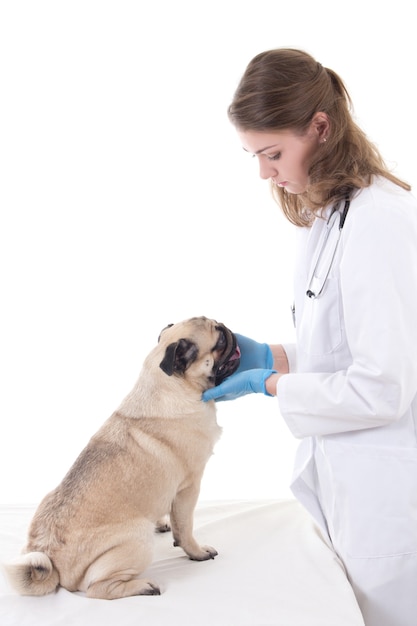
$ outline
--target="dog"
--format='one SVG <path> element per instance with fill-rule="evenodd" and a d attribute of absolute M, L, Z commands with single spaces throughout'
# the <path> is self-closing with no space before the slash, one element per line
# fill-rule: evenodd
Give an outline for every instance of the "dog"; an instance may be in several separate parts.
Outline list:
<path fill-rule="evenodd" d="M 153 538 L 156 530 L 169 530 L 164 520 L 168 513 L 175 546 L 181 547 L 190 559 L 198 561 L 212 559 L 218 554 L 213 547 L 198 544 L 193 535 L 193 515 L 205 466 L 221 433 L 221 429 L 217 423 L 215 401 L 202 401 L 202 393 L 234 373 L 239 366 L 240 352 L 234 333 L 220 322 L 200 316 L 167 326 L 161 333 L 156 346 L 145 359 L 136 384 L 117 409 L 90 440 L 60 484 L 42 500 L 30 524 L 26 546 L 16 561 L 7 565 L 6 570 L 12 585 L 23 595 L 45 595 L 62 587 L 70 591 L 82 591 L 90 598 L 113 599 L 136 595 L 160 595 L 157 584 L 139 577 L 153 559 Z"/>

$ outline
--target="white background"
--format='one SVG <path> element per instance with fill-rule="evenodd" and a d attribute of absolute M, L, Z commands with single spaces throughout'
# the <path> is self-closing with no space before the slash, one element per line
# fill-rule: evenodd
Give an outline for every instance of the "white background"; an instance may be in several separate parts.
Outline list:
<path fill-rule="evenodd" d="M 261 50 L 285 46 L 303 48 L 343 77 L 353 99 L 357 120 L 399 175 L 413 184 L 417 183 L 415 62 L 417 49 L 412 3 L 401 0 L 389 5 L 379 2 L 222 0 L 205 3 L 183 0 L 152 2 L 113 0 L 0 0 L 0 261 L 1 333 L 0 356 L 0 503 L 35 503 L 59 482 L 89 438 L 130 391 L 146 354 L 154 345 L 162 326 L 195 315 L 214 317 L 236 331 L 269 343 L 294 340 L 290 313 L 293 232 L 270 197 L 268 185 L 259 179 L 256 162 L 243 153 L 225 112 L 247 63 Z M 218 419 L 224 432 L 204 477 L 201 499 L 287 497 L 296 442 L 280 418 L 277 401 L 260 395 L 218 405 Z"/>

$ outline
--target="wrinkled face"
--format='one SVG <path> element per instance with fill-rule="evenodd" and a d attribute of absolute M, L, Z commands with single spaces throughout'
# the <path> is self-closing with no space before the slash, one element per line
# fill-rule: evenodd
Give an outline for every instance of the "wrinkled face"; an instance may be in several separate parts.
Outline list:
<path fill-rule="evenodd" d="M 182 376 L 194 385 L 204 390 L 219 384 L 226 378 L 236 371 L 240 362 L 240 352 L 234 333 L 220 322 L 203 317 L 195 317 L 180 323 L 169 326 L 162 331 L 159 338 L 159 347 L 164 349 L 163 357 L 160 363 L 160 368 L 169 376 L 173 375 Z"/>

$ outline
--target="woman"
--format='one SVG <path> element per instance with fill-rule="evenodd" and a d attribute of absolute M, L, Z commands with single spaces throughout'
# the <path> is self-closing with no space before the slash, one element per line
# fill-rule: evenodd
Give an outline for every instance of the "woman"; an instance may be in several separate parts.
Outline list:
<path fill-rule="evenodd" d="M 244 149 L 259 159 L 261 177 L 271 181 L 273 195 L 289 221 L 298 228 L 298 254 L 294 279 L 297 346 L 265 345 L 240 335 L 241 364 L 236 374 L 204 395 L 204 400 L 228 400 L 254 391 L 277 397 L 280 413 L 295 437 L 302 439 L 295 463 L 292 491 L 317 520 L 342 561 L 362 611 L 366 626 L 417 626 L 417 203 L 410 191 L 410 186 L 389 172 L 378 151 L 352 119 L 350 97 L 340 77 L 301 50 L 279 49 L 258 54 L 247 66 L 228 111 Z"/>

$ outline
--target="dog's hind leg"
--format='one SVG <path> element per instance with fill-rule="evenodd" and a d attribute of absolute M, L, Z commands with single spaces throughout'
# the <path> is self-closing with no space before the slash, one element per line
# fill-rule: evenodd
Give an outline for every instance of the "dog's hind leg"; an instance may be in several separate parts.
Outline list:
<path fill-rule="evenodd" d="M 97 581 L 90 585 L 87 591 L 86 597 L 100 599 L 117 599 L 130 596 L 141 595 L 160 595 L 160 591 L 158 587 L 149 581 L 141 579 L 131 578 L 127 580 L 122 579 L 127 575 L 123 572 L 119 572 L 115 577 L 108 580 Z"/>
<path fill-rule="evenodd" d="M 89 598 L 114 599 L 137 595 L 160 595 L 160 589 L 150 581 L 138 577 L 152 561 L 153 551 L 153 525 L 149 523 L 143 524 L 139 523 L 135 533 L 129 533 L 130 537 L 126 541 L 126 535 L 114 538 L 112 547 L 100 555 L 88 569 L 84 578 L 83 588 Z M 119 538 L 121 543 L 116 543 Z"/>
<path fill-rule="evenodd" d="M 165 515 L 157 520 L 155 527 L 156 532 L 163 533 L 167 532 L 171 530 L 170 520 L 168 515 Z"/>

